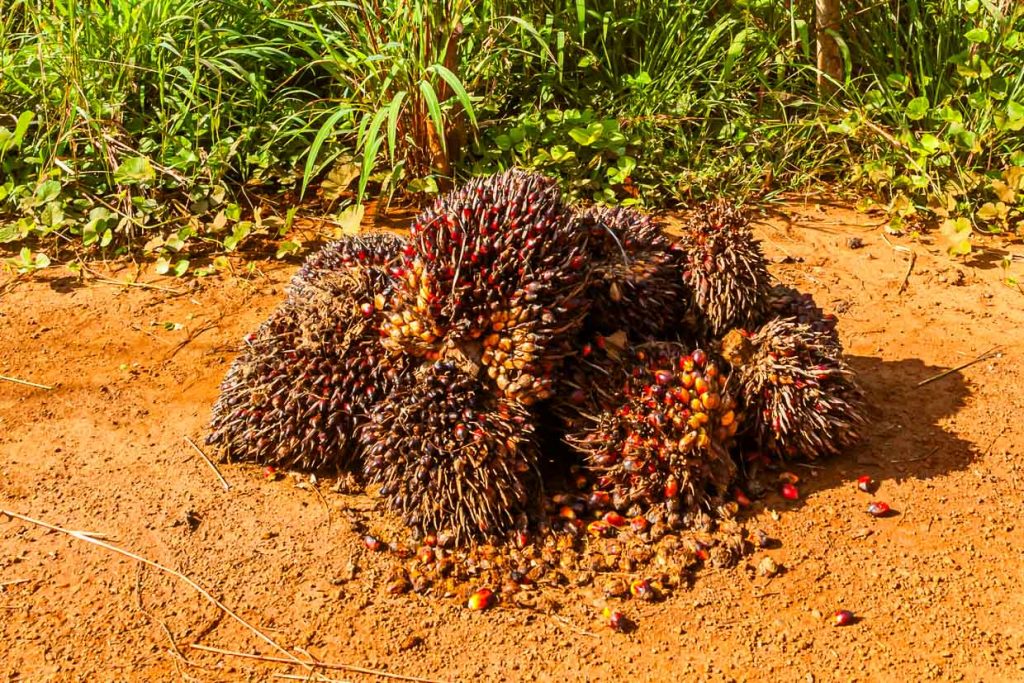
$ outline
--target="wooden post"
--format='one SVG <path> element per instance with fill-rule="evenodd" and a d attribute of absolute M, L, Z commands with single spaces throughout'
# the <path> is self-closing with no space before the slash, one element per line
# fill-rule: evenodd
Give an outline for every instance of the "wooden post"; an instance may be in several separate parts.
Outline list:
<path fill-rule="evenodd" d="M 838 44 L 834 38 L 828 34 L 827 30 L 837 31 L 840 23 L 840 0 L 815 0 L 815 17 L 817 48 L 817 63 L 818 73 L 817 82 L 820 94 L 832 93 L 836 87 L 829 79 L 833 79 L 837 82 L 842 82 L 843 67 Z"/>

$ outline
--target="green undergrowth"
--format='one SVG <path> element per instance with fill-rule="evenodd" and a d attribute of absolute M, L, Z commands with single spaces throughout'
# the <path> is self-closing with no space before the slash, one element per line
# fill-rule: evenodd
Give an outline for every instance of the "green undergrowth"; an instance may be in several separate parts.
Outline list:
<path fill-rule="evenodd" d="M 953 256 L 968 255 L 978 234 L 1019 234 L 1024 196 L 1024 5 L 1000 0 L 849 0 L 837 33 L 845 73 L 819 91 L 812 3 L 759 0 L 547 0 L 539 2 L 504 0 L 357 0 L 315 3 L 217 0 L 0 0 L 0 246 L 8 250 L 7 267 L 24 272 L 92 258 L 131 255 L 151 259 L 156 272 L 180 276 L 212 274 L 224 255 L 255 244 L 270 244 L 278 258 L 303 252 L 291 226 L 297 211 L 327 213 L 341 231 L 357 226 L 365 202 L 421 204 L 465 176 L 520 165 L 558 177 L 570 198 L 654 208 L 683 206 L 713 196 L 764 202 L 786 191 L 829 184 L 869 196 L 889 213 L 892 233 L 935 226 Z"/>

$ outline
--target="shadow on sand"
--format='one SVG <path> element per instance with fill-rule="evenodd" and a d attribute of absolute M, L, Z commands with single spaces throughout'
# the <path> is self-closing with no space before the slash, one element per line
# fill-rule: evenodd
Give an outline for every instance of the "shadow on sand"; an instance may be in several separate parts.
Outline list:
<path fill-rule="evenodd" d="M 859 475 L 870 475 L 877 483 L 887 480 L 928 479 L 966 468 L 977 456 L 975 445 L 958 437 L 941 423 L 961 410 L 971 392 L 962 374 L 955 372 L 920 387 L 919 382 L 943 372 L 944 368 L 929 366 L 918 360 L 884 361 L 876 357 L 846 356 L 865 392 L 867 425 L 863 429 L 864 441 L 839 457 L 812 463 L 815 473 L 814 477 L 802 477 L 801 492 L 803 496 L 818 491 L 839 486 L 852 486 Z"/>

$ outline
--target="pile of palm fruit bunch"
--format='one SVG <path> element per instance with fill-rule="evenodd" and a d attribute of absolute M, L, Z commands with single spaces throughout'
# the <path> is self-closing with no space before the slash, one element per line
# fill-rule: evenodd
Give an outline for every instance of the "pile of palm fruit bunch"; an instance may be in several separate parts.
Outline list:
<path fill-rule="evenodd" d="M 518 170 L 475 179 L 439 199 L 414 219 L 407 238 L 371 233 L 334 242 L 310 258 L 291 282 L 286 299 L 246 341 L 223 383 L 208 440 L 234 460 L 309 470 L 330 467 L 359 472 L 424 547 L 486 547 L 505 541 L 520 552 L 535 539 L 541 551 L 569 537 L 567 548 L 612 543 L 625 536 L 658 545 L 675 531 L 727 528 L 736 547 L 735 488 L 753 455 L 770 463 L 835 454 L 856 441 L 862 397 L 842 354 L 834 317 L 823 313 L 810 296 L 771 282 L 762 253 L 744 214 L 719 201 L 698 208 L 673 235 L 647 215 L 629 208 L 569 207 L 552 180 Z M 690 556 L 707 556 L 708 542 L 688 546 Z M 558 435 L 554 448 L 542 445 L 541 432 Z"/>

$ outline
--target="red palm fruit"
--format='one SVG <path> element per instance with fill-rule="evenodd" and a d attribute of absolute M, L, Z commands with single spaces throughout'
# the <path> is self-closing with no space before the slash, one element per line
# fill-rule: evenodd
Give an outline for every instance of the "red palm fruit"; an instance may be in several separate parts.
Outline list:
<path fill-rule="evenodd" d="M 854 614 L 848 610 L 837 610 L 833 615 L 833 624 L 836 626 L 844 626 L 852 624 L 855 620 Z"/>
<path fill-rule="evenodd" d="M 604 515 L 603 520 L 605 522 L 609 525 L 616 528 L 621 528 L 627 524 L 627 519 L 617 512 L 613 511 L 609 511 Z"/>
<path fill-rule="evenodd" d="M 876 501 L 871 503 L 870 503 L 867 509 L 868 513 L 875 517 L 883 517 L 889 515 L 891 512 L 891 508 L 887 503 L 880 501 Z"/>
<path fill-rule="evenodd" d="M 467 604 L 468 609 L 476 611 L 485 610 L 492 606 L 495 600 L 493 591 L 487 588 L 481 588 L 470 595 Z"/>

